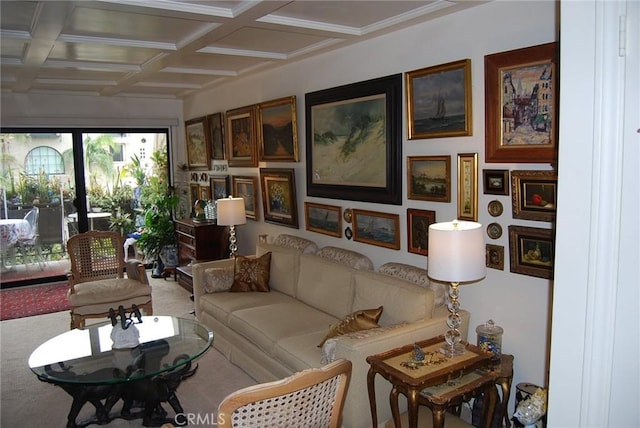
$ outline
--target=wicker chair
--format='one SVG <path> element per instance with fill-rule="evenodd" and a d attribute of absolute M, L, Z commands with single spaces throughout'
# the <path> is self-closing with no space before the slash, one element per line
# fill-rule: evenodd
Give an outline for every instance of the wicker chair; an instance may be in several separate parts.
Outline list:
<path fill-rule="evenodd" d="M 338 428 L 341 424 L 342 413 L 351 375 L 352 363 L 344 359 L 340 359 L 323 367 L 304 370 L 284 379 L 243 388 L 227 396 L 219 406 L 217 420 L 218 428 L 263 427 L 312 428 Z"/>
<path fill-rule="evenodd" d="M 70 237 L 67 243 L 67 249 L 70 257 L 71 271 L 68 275 L 70 288 L 67 294 L 71 308 L 71 328 L 81 328 L 85 326 L 85 320 L 89 318 L 107 318 L 110 308 L 116 309 L 121 305 L 130 313 L 134 303 L 146 315 L 152 315 L 152 295 L 145 269 L 143 264 L 136 260 L 125 262 L 124 257 L 123 237 L 117 232 L 90 231 Z M 127 278 L 123 277 L 126 269 Z"/>

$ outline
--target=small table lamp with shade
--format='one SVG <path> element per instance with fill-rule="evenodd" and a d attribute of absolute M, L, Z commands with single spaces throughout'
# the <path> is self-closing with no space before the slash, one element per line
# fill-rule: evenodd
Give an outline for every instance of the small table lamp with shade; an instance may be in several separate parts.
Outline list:
<path fill-rule="evenodd" d="M 458 312 L 460 306 L 458 300 L 458 286 L 463 282 L 467 283 L 477 281 L 486 276 L 485 250 L 482 225 L 475 222 L 453 220 L 455 221 L 449 222 L 435 223 L 429 226 L 428 243 L 428 276 L 435 280 L 449 282 L 449 299 L 448 308 L 450 312 L 447 321 L 450 330 L 445 333 L 446 342 L 439 351 L 448 356 L 454 356 L 463 354 L 465 349 L 459 329 L 461 322 Z"/>
<path fill-rule="evenodd" d="M 235 225 L 246 224 L 246 218 L 244 200 L 243 198 L 234 198 L 230 196 L 227 198 L 221 198 L 216 201 L 217 207 L 217 224 L 223 226 L 230 226 L 230 237 L 229 235 L 231 257 L 235 259 L 237 251 L 235 229 Z"/>

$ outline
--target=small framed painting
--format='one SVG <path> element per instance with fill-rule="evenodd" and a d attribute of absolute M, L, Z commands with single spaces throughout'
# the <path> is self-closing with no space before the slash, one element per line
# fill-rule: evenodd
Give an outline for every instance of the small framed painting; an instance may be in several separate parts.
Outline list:
<path fill-rule="evenodd" d="M 463 154 L 458 154 L 458 220 L 477 221 L 478 217 L 478 157 L 477 153 L 467 153 Z"/>
<path fill-rule="evenodd" d="M 467 59 L 405 73 L 406 103 L 408 134 L 408 140 L 472 135 L 471 66 L 471 59 Z"/>
<path fill-rule="evenodd" d="M 400 250 L 400 224 L 398 215 L 357 209 L 353 209 L 353 221 L 354 241 L 360 242 L 396 250 Z"/>
<path fill-rule="evenodd" d="M 339 238 L 342 238 L 342 223 L 341 208 L 338 206 L 327 205 L 308 202 L 305 202 L 305 222 L 307 230 Z"/>
<path fill-rule="evenodd" d="M 420 254 L 426 256 L 428 255 L 428 235 L 429 225 L 430 225 L 436 222 L 436 212 L 429 210 L 407 209 L 407 221 L 408 243 L 408 251 L 411 253 Z"/>
<path fill-rule="evenodd" d="M 294 169 L 260 168 L 260 176 L 264 218 L 266 222 L 274 223 L 295 228 L 299 227 L 298 223 L 297 204 L 295 182 L 295 174 Z"/>
<path fill-rule="evenodd" d="M 210 134 L 212 159 L 217 160 L 225 160 L 224 128 L 224 114 L 220 112 L 213 114 L 207 116 L 207 124 Z"/>
<path fill-rule="evenodd" d="M 450 202 L 451 198 L 451 156 L 411 156 L 407 158 L 407 175 L 408 199 L 441 202 Z"/>
<path fill-rule="evenodd" d="M 185 137 L 187 152 L 187 164 L 189 169 L 209 169 L 211 164 L 211 155 L 210 134 L 206 126 L 206 117 L 201 117 L 185 121 Z"/>
<path fill-rule="evenodd" d="M 193 207 L 196 201 L 200 199 L 200 187 L 199 185 L 195 183 L 191 183 L 190 186 L 190 206 L 192 210 L 194 208 Z"/>
<path fill-rule="evenodd" d="M 520 171 L 516 170 L 511 172 L 512 200 L 513 218 L 543 221 L 554 221 L 556 214 L 557 186 L 557 173 L 554 171 L 538 171 L 524 170 Z"/>
<path fill-rule="evenodd" d="M 509 226 L 510 260 L 510 272 L 548 279 L 553 279 L 555 248 L 554 230 L 546 229 L 518 226 Z"/>
<path fill-rule="evenodd" d="M 229 196 L 230 192 L 230 181 L 229 176 L 215 176 L 210 178 L 210 187 L 212 192 L 213 200 L 215 200 Z"/>
<path fill-rule="evenodd" d="M 204 201 L 211 200 L 212 198 L 211 187 L 209 186 L 199 186 L 199 199 Z"/>
<path fill-rule="evenodd" d="M 504 246 L 491 244 L 486 244 L 486 267 L 499 270 L 504 270 Z"/>
<path fill-rule="evenodd" d="M 297 131 L 296 106 L 296 96 L 290 96 L 259 104 L 259 118 L 260 144 L 260 161 L 296 162 L 299 160 Z"/>
<path fill-rule="evenodd" d="M 226 121 L 227 159 L 229 167 L 255 167 L 258 165 L 257 152 L 257 144 L 256 105 L 251 105 L 226 112 Z"/>
<path fill-rule="evenodd" d="M 509 195 L 509 170 L 504 169 L 483 169 L 483 194 L 504 195 Z"/>
<path fill-rule="evenodd" d="M 257 177 L 245 176 L 232 176 L 232 195 L 235 197 L 240 197 L 244 199 L 245 211 L 246 217 L 257 221 L 257 211 L 256 207 L 257 201 Z"/>

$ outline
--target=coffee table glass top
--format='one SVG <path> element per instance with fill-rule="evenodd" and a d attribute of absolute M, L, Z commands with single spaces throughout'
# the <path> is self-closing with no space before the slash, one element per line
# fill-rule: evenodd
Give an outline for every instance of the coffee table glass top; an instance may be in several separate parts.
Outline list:
<path fill-rule="evenodd" d="M 140 334 L 140 345 L 134 348 L 112 349 L 113 343 L 110 336 L 113 328 L 110 322 L 96 324 L 84 329 L 75 329 L 61 334 L 40 345 L 31 355 L 28 362 L 31 369 L 41 380 L 57 383 L 92 384 L 113 384 L 148 378 L 183 366 L 203 354 L 213 343 L 213 333 L 197 321 L 168 316 L 144 316 L 141 323 L 135 324 Z"/>

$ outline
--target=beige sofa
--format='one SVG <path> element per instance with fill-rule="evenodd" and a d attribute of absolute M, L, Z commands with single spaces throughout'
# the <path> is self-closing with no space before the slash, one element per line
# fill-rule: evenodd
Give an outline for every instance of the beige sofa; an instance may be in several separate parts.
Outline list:
<path fill-rule="evenodd" d="M 429 282 L 425 270 L 398 263 L 387 263 L 374 272 L 372 262 L 365 255 L 334 247 L 319 249 L 313 242 L 289 235 L 281 235 L 271 244 L 257 244 L 257 257 L 271 251 L 270 292 L 212 292 L 212 282 L 219 285 L 222 276 L 233 276 L 233 259 L 195 264 L 193 270 L 195 311 L 197 318 L 214 332 L 214 346 L 232 362 L 243 369 L 260 383 L 282 378 L 304 369 L 320 366 L 338 358 L 349 359 L 354 366 L 343 417 L 343 427 L 371 427 L 371 418 L 366 379 L 368 369 L 367 356 L 410 343 L 442 334 L 447 330 L 446 322 L 445 285 Z M 378 328 L 350 333 L 327 340 L 323 347 L 318 347 L 331 327 L 356 310 L 376 308 L 382 305 L 383 309 Z M 383 422 L 390 418 L 389 398 L 390 384 L 378 376 L 376 380 L 376 397 L 379 421 Z M 463 337 L 467 337 L 469 314 L 461 310 Z"/>

